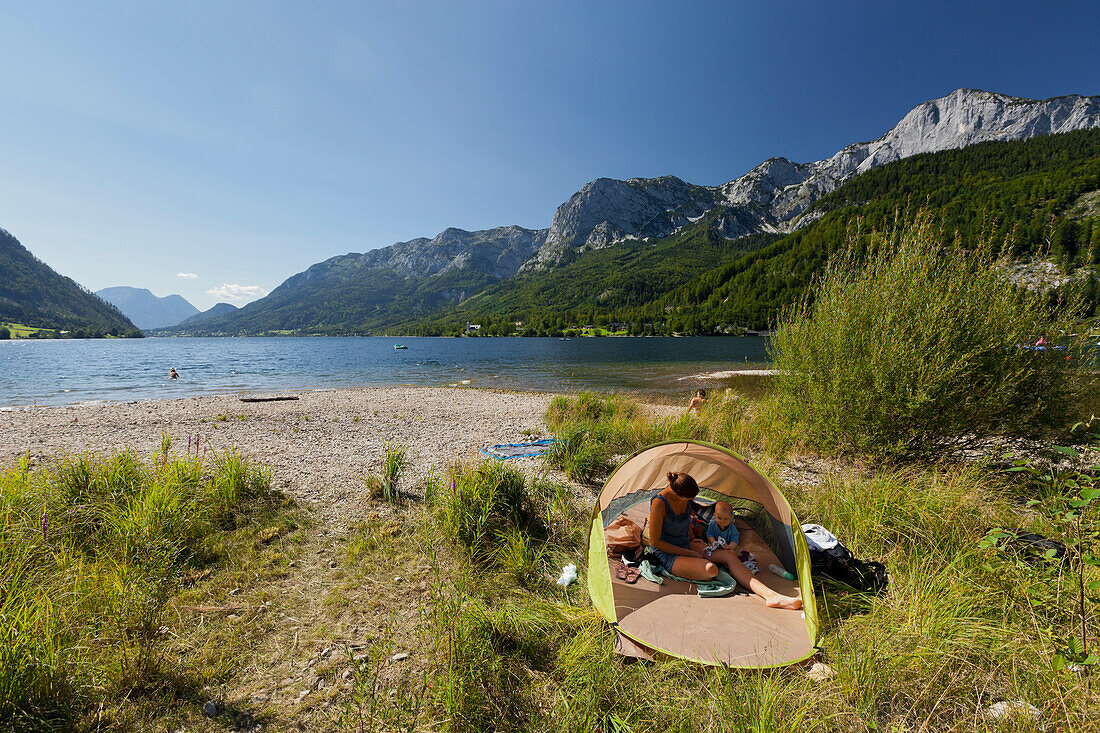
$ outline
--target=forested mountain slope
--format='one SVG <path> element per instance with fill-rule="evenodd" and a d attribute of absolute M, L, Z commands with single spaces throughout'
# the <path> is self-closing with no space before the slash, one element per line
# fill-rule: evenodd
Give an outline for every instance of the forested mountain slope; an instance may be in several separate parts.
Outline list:
<path fill-rule="evenodd" d="M 781 237 L 776 234 L 756 234 L 730 240 L 719 233 L 723 210 L 714 210 L 681 232 L 655 241 L 626 241 L 614 247 L 583 252 L 572 261 L 548 271 L 523 273 L 493 286 L 435 317 L 397 324 L 393 330 L 418 335 L 460 335 L 468 322 L 481 324 L 485 333 L 511 333 L 517 320 L 525 325 L 519 329 L 539 334 L 557 334 L 567 327 L 609 322 L 607 315 L 624 308 L 639 308 L 650 303 L 699 275 L 769 244 Z M 632 330 L 640 334 L 645 332 L 644 324 L 638 323 Z"/>
<path fill-rule="evenodd" d="M 1100 213 L 1089 194 L 1100 190 L 1100 130 L 1088 130 L 1016 142 L 992 142 L 897 161 L 857 177 L 817 203 L 813 213 L 823 215 L 820 220 L 741 260 L 712 270 L 645 307 L 615 310 L 606 315 L 616 320 L 655 320 L 666 323 L 670 330 L 708 333 L 730 324 L 753 328 L 773 326 L 778 310 L 800 297 L 830 255 L 853 237 L 864 238 L 922 207 L 941 220 L 947 239 L 974 242 L 984 235 L 998 242 L 1008 241 L 1017 257 L 1026 258 L 1045 252 L 1066 270 L 1075 271 L 1083 265 L 1100 265 Z"/>
<path fill-rule="evenodd" d="M 31 327 L 69 331 L 73 336 L 140 336 L 141 332 L 116 308 L 93 294 L 69 278 L 61 275 L 39 260 L 6 230 L 0 229 L 0 322 L 19 323 Z"/>
<path fill-rule="evenodd" d="M 291 277 L 263 299 L 247 305 L 239 310 L 177 326 L 169 332 L 245 334 L 286 332 L 320 334 L 372 333 L 401 322 L 429 315 L 456 304 L 501 279 L 514 275 L 522 263 L 535 252 L 545 238 L 546 230 L 530 230 L 514 226 L 469 232 L 451 227 L 432 239 L 420 238 L 360 254 L 354 253 L 331 258 Z"/>
<path fill-rule="evenodd" d="M 850 180 L 880 166 L 918 154 L 955 149 L 987 141 L 1009 141 L 1100 127 L 1100 98 L 1069 95 L 1043 100 L 1033 100 L 974 89 L 959 89 L 943 97 L 921 103 L 909 111 L 893 128 L 874 141 L 852 143 L 825 160 L 800 164 L 781 157 L 773 157 L 738 178 L 719 186 L 697 186 L 672 176 L 622 181 L 604 178 L 589 183 L 558 208 L 544 244 L 523 270 L 545 269 L 568 260 L 575 252 L 612 246 L 631 237 L 667 237 L 715 207 L 724 207 L 733 215 L 723 222 L 718 231 L 729 239 L 756 232 L 790 232 L 802 225 L 802 215 L 820 198 Z"/>
<path fill-rule="evenodd" d="M 931 208 L 941 208 L 952 226 L 970 226 L 985 210 L 1003 226 L 1021 224 L 1020 249 L 1031 249 L 1042 216 L 1066 213 L 1066 201 L 1052 199 L 1037 181 L 1019 180 L 1027 196 L 996 188 L 1006 176 L 1047 175 L 1038 160 L 1049 153 L 1029 152 L 1001 161 L 951 157 L 951 151 L 984 144 L 996 145 L 1100 127 L 1100 97 L 1067 96 L 1037 101 L 976 90 L 963 89 L 916 106 L 878 140 L 851 144 L 821 162 L 797 163 L 776 156 L 726 184 L 702 187 L 671 176 L 622 180 L 603 178 L 590 182 L 556 209 L 549 229 L 531 230 L 513 226 L 472 232 L 455 229 L 364 253 L 332 258 L 290 278 L 265 298 L 238 311 L 187 327 L 191 333 L 456 333 L 469 321 L 538 323 L 534 332 L 554 332 L 559 322 L 580 326 L 595 319 L 631 323 L 647 332 L 731 332 L 772 323 L 777 308 L 798 295 L 837 241 L 844 241 L 848 227 L 837 219 L 879 197 L 885 210 L 911 206 L 916 195 Z M 902 168 L 842 194 L 846 185 L 930 152 L 937 162 Z M 1055 231 L 1056 246 L 1072 249 L 1080 231 Z M 767 236 L 794 234 L 741 262 L 737 259 L 770 242 Z M 881 212 L 871 205 L 865 214 L 871 226 L 882 224 Z M 1063 158 L 1084 153 L 1057 148 Z M 818 203 L 832 191 L 829 204 Z"/>
<path fill-rule="evenodd" d="M 1100 165 L 1100 130 L 1089 130 L 1016 142 L 995 142 L 904 159 L 859 176 L 819 201 L 808 214 L 817 221 L 784 237 L 762 235 L 729 242 L 716 233 L 714 223 L 722 214 L 718 209 L 678 234 L 653 243 L 632 242 L 583 254 L 572 263 L 547 273 L 520 276 L 499 284 L 441 316 L 401 326 L 409 332 L 423 334 L 460 334 L 466 322 L 493 325 L 495 331 L 511 332 L 517 320 L 531 333 L 550 333 L 588 324 L 627 323 L 635 333 L 735 333 L 743 329 L 764 329 L 774 325 L 779 309 L 799 298 L 833 252 L 853 239 L 863 239 L 924 208 L 941 222 L 947 239 L 973 243 L 981 237 L 1009 243 L 1015 256 L 1025 261 L 1041 253 L 1071 273 L 1100 262 L 1100 198 Z"/>

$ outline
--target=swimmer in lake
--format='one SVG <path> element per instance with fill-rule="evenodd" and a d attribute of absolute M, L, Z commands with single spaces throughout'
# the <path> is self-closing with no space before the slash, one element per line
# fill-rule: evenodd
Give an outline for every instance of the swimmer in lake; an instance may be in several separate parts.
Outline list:
<path fill-rule="evenodd" d="M 179 378 L 179 376 L 173 366 L 169 371 L 168 375 L 168 379 L 175 380 Z"/>

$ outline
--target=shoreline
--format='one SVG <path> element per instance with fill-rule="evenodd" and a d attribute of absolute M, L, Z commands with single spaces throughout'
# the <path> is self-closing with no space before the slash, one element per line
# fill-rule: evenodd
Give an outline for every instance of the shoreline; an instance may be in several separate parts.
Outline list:
<path fill-rule="evenodd" d="M 116 400 L 109 399 L 87 400 L 58 404 L 0 405 L 0 414 L 15 412 L 31 412 L 48 409 L 61 409 L 115 405 L 139 405 L 149 403 L 162 403 L 219 398 L 233 398 L 239 401 L 241 397 L 276 396 L 300 396 L 309 393 L 339 392 L 363 390 L 400 390 L 431 389 L 476 391 L 541 395 L 553 395 L 559 392 L 491 387 L 479 387 L 468 384 L 469 380 L 463 380 L 467 383 L 427 384 L 392 384 L 372 386 L 331 386 L 276 389 L 234 389 L 230 391 L 160 397 L 141 397 L 136 399 Z"/>
<path fill-rule="evenodd" d="M 473 388 L 427 387 L 373 387 L 299 391 L 297 401 L 239 402 L 239 394 L 57 406 L 46 409 L 30 408 L 0 412 L 0 466 L 11 466 L 26 452 L 34 462 L 48 461 L 67 453 L 89 451 L 104 455 L 129 448 L 144 457 L 159 452 L 163 433 L 171 435 L 175 452 L 183 453 L 197 445 L 203 453 L 235 449 L 266 465 L 272 472 L 272 484 L 306 506 L 317 508 L 323 521 L 346 526 L 362 516 L 370 504 L 361 478 L 379 462 L 386 439 L 407 447 L 409 460 L 403 485 L 410 490 L 430 471 L 442 472 L 455 463 L 478 459 L 480 447 L 550 437 L 543 418 L 553 393 L 529 393 Z M 537 459 L 512 459 L 517 466 L 542 467 Z"/>
<path fill-rule="evenodd" d="M 771 369 L 749 368 L 745 369 L 724 370 L 709 372 L 702 372 L 695 374 L 679 377 L 676 381 L 699 380 L 719 380 L 728 379 L 736 377 L 769 377 L 779 375 L 781 370 Z"/>

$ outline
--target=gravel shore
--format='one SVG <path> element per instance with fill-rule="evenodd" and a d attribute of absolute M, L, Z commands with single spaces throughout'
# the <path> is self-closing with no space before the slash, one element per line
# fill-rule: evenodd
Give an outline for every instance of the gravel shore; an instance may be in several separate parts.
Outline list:
<path fill-rule="evenodd" d="M 408 486 L 434 467 L 440 471 L 457 462 L 476 458 L 481 447 L 549 436 L 543 418 L 551 395 L 456 388 L 390 387 L 296 392 L 299 400 L 245 403 L 235 395 L 207 396 L 163 401 L 146 401 L 22 409 L 0 412 L 0 465 L 9 466 L 25 451 L 38 460 L 62 453 L 85 450 L 106 454 L 129 446 L 143 456 L 159 450 L 163 431 L 172 435 L 176 451 L 185 451 L 190 441 L 212 451 L 234 446 L 271 467 L 275 486 L 314 508 L 321 519 L 337 524 L 354 521 L 366 504 L 360 477 L 382 456 L 383 442 L 388 438 L 408 447 Z M 518 464 L 537 465 L 537 459 L 514 459 Z"/>

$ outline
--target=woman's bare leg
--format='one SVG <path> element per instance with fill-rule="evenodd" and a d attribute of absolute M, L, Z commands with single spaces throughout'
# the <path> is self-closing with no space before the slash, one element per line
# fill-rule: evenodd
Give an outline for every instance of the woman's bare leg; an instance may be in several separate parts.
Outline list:
<path fill-rule="evenodd" d="M 802 602 L 800 598 L 781 595 L 769 587 L 751 573 L 733 552 L 723 549 L 712 551 L 711 557 L 712 561 L 728 565 L 731 574 L 737 582 L 765 600 L 767 606 L 793 610 L 802 608 Z"/>
<path fill-rule="evenodd" d="M 683 556 L 679 556 L 673 563 L 671 572 L 680 577 L 690 580 L 698 580 L 702 581 L 715 579 L 718 569 L 715 563 L 705 559 Z"/>

